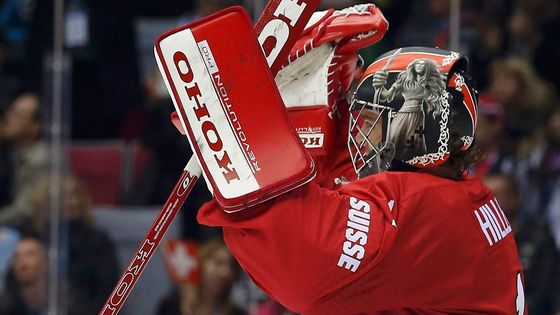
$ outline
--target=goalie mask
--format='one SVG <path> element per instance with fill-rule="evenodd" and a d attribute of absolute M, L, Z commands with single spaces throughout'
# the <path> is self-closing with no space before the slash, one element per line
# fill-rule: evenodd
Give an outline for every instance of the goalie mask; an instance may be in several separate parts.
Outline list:
<path fill-rule="evenodd" d="M 349 130 L 348 146 L 356 173 L 361 177 L 393 169 L 420 168 L 434 167 L 442 164 L 449 159 L 452 141 L 459 138 L 463 145 L 458 150 L 467 150 L 472 144 L 477 122 L 477 93 L 467 74 L 468 63 L 466 58 L 459 53 L 433 48 L 409 47 L 391 51 L 381 56 L 369 66 L 361 78 L 352 100 Z"/>

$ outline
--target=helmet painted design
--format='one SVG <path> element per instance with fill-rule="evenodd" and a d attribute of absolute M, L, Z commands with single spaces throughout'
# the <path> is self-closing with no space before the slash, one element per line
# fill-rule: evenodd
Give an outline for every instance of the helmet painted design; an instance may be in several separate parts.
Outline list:
<path fill-rule="evenodd" d="M 477 122 L 477 93 L 468 75 L 468 60 L 459 53 L 433 48 L 409 47 L 393 50 L 381 56 L 369 66 L 361 78 L 352 100 L 349 130 L 348 146 L 355 169 L 360 177 L 388 170 L 397 163 L 417 168 L 422 168 L 438 166 L 448 160 L 450 153 L 450 126 L 463 143 L 461 150 L 466 150 L 472 145 Z"/>

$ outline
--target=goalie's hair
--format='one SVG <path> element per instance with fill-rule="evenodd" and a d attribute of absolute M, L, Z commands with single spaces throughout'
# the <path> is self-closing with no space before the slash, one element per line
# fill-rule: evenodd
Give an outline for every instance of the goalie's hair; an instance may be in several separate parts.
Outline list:
<path fill-rule="evenodd" d="M 464 143 L 460 137 L 457 130 L 457 126 L 452 123 L 450 127 L 450 138 L 449 149 L 450 155 L 448 160 L 442 165 L 449 168 L 453 171 L 453 177 L 457 179 L 464 178 L 472 167 L 482 160 L 483 154 L 482 150 L 476 145 L 476 140 L 474 140 L 471 146 L 467 150 L 462 150 Z M 452 122 L 453 121 L 453 117 L 457 115 L 457 111 L 451 111 Z"/>

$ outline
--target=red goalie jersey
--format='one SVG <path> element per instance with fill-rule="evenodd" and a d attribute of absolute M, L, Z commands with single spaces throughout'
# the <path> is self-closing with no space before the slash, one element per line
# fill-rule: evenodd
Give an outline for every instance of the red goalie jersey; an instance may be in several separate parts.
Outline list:
<path fill-rule="evenodd" d="M 270 296 L 291 310 L 308 315 L 408 314 L 526 314 L 522 273 L 511 227 L 490 190 L 477 179 L 450 179 L 429 174 L 429 168 L 412 172 L 381 171 L 390 155 L 402 163 L 429 152 L 441 157 L 440 165 L 450 156 L 469 149 L 476 125 L 476 108 L 468 82 L 459 70 L 467 62 L 460 54 L 431 49 L 405 48 L 384 54 L 366 70 L 351 106 L 345 103 L 349 85 L 342 84 L 340 98 L 330 99 L 324 85 L 332 81 L 324 67 L 323 76 L 310 74 L 313 58 L 324 57 L 322 64 L 328 66 L 341 49 L 324 44 L 310 51 L 302 44 L 304 54 L 276 78 L 286 104 L 293 100 L 299 113 L 290 112 L 303 139 L 317 131 L 334 130 L 338 133 L 325 133 L 331 143 L 318 150 L 315 161 L 319 174 L 313 182 L 258 205 L 233 214 L 226 213 L 212 200 L 199 210 L 198 219 L 201 224 L 223 227 L 225 241 L 248 275 Z M 393 89 L 388 79 L 397 80 L 397 72 L 404 72 L 401 81 L 429 71 L 432 86 L 423 85 L 401 97 L 387 96 Z M 410 128 L 425 139 L 413 156 L 399 154 L 404 146 L 388 145 L 391 132 L 397 133 Z M 382 35 L 387 27 L 378 14 L 373 29 L 341 40 L 338 33 L 332 45 L 355 44 L 373 34 Z M 375 12 L 359 7 L 323 20 L 328 27 L 350 23 L 348 14 Z M 354 55 L 350 54 L 341 69 L 347 69 L 344 82 L 350 83 L 357 72 Z M 336 119 L 336 108 L 349 107 L 349 123 L 342 128 Z M 424 112 L 423 103 L 436 100 L 439 111 Z M 384 103 L 397 99 L 408 104 L 404 111 Z M 357 147 L 350 156 L 344 149 L 346 139 Z M 450 134 L 462 140 L 453 153 L 447 143 L 456 145 Z M 320 25 L 308 34 L 317 35 L 327 28 Z M 425 89 L 439 97 L 416 95 Z M 351 139 L 339 133 L 349 127 Z M 312 77 L 325 84 L 310 84 Z M 319 104 L 317 115 L 308 114 Z M 316 96 L 305 102 L 300 102 L 308 95 Z M 364 160 L 361 169 L 354 162 Z M 378 171 L 360 172 L 369 167 Z M 357 172 L 362 179 L 353 182 Z M 345 179 L 352 181 L 338 188 Z M 456 128 L 450 132 L 451 120 Z M 311 40 L 311 46 L 322 41 Z M 422 123 L 409 128 L 417 120 Z M 296 115 L 306 113 L 302 120 Z M 377 85 L 381 94 L 374 90 Z"/>
<path fill-rule="evenodd" d="M 294 311 L 309 314 L 526 314 L 521 269 L 511 227 L 490 190 L 476 179 L 456 181 L 421 173 L 403 172 L 385 172 L 350 183 L 338 190 L 327 190 L 314 183 L 305 186 L 258 206 L 233 215 L 224 213 L 214 202 L 207 203 L 199 212 L 198 219 L 203 224 L 223 227 L 226 242 L 247 273 L 269 295 Z"/>

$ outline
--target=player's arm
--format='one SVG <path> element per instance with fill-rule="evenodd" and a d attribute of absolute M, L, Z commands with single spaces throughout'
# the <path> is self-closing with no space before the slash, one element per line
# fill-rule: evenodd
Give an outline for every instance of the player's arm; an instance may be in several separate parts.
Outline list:
<path fill-rule="evenodd" d="M 198 215 L 199 222 L 208 225 L 223 226 L 225 240 L 235 256 L 247 272 L 264 291 L 294 311 L 304 312 L 320 300 L 357 279 L 375 267 L 390 246 L 397 231 L 392 224 L 393 215 L 397 213 L 393 193 L 387 188 L 369 181 L 361 181 L 347 185 L 338 192 L 322 188 L 313 183 L 289 192 L 270 201 L 233 215 L 224 214 L 214 202 L 209 203 L 202 207 Z"/>

